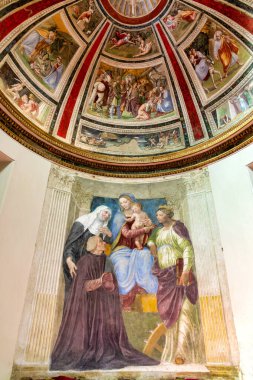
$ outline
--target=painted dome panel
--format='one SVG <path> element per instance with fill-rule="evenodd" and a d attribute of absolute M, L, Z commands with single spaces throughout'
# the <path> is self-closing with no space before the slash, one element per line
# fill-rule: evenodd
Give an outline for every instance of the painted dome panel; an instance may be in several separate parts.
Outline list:
<path fill-rule="evenodd" d="M 109 124 L 127 124 L 131 126 L 137 123 L 140 128 L 156 124 L 175 117 L 177 113 L 170 85 L 169 78 L 165 64 L 160 60 L 155 62 L 153 61 L 148 65 L 141 64 L 137 65 L 118 63 L 117 66 L 112 61 L 104 60 L 99 65 L 89 90 L 86 103 L 84 107 L 84 114 L 91 118 L 98 119 Z"/>
<path fill-rule="evenodd" d="M 172 1 L 162 0 L 106 0 L 102 1 L 90 0 L 67 1 L 54 0 L 22 1 L 7 3 L 1 10 L 3 29 L 0 50 L 1 59 L 0 68 L 1 128 L 31 149 L 59 163 L 89 172 L 121 176 L 150 176 L 176 172 L 203 165 L 227 154 L 253 141 L 253 48 L 251 7 L 245 3 L 234 5 L 207 0 Z"/>

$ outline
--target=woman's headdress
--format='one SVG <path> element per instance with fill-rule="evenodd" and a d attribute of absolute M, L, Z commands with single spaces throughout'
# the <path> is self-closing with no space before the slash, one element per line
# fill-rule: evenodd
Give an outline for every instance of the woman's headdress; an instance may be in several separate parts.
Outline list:
<path fill-rule="evenodd" d="M 101 227 L 105 227 L 107 226 L 112 214 L 111 210 L 108 206 L 102 205 L 98 207 L 94 210 L 94 211 L 88 214 L 82 216 L 77 219 L 76 222 L 82 223 L 84 227 L 84 231 L 88 229 L 89 231 L 95 235 L 99 235 L 100 233 L 100 229 Z M 99 216 L 102 211 L 108 211 L 109 215 L 108 219 L 106 221 L 102 221 L 99 217 Z"/>

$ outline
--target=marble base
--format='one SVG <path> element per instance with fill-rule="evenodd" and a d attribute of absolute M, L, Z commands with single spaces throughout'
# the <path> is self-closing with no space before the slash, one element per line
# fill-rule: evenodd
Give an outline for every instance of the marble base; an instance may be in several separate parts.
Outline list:
<path fill-rule="evenodd" d="M 210 372 L 205 365 L 195 364 L 176 365 L 174 364 L 161 364 L 157 366 L 129 367 L 113 370 L 104 370 L 82 371 L 83 372 L 75 371 L 66 371 L 62 372 L 58 371 L 50 371 L 46 368 L 38 367 L 26 367 L 18 366 L 13 370 L 13 374 L 11 380 L 24 380 L 51 379 L 59 376 L 63 376 L 85 380 L 153 380 L 163 380 L 180 378 L 195 379 L 206 379 L 210 373 Z"/>

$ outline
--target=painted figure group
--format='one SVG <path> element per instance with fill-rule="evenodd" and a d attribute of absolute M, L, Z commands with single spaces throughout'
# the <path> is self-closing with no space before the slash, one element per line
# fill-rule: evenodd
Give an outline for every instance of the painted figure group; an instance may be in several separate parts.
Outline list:
<path fill-rule="evenodd" d="M 36 119 L 38 117 L 40 108 L 38 103 L 34 95 L 28 91 L 23 83 L 17 80 L 17 83 L 10 85 L 6 90 L 9 95 L 13 98 L 13 100 L 23 112 L 31 117 Z"/>
<path fill-rule="evenodd" d="M 204 84 L 210 77 L 212 82 L 214 89 L 217 89 L 217 84 L 215 81 L 215 76 L 219 76 L 219 81 L 221 81 L 229 75 L 231 68 L 235 66 L 240 67 L 242 64 L 239 59 L 239 48 L 236 42 L 231 37 L 220 30 L 216 30 L 213 36 L 213 38 L 209 39 L 209 44 L 208 55 L 192 47 L 188 53 L 190 61 L 194 68 L 195 72 L 203 87 L 206 92 L 209 92 L 209 90 Z M 223 77 L 219 70 L 215 69 L 215 62 L 220 62 L 223 70 Z"/>
<path fill-rule="evenodd" d="M 151 69 L 148 75 L 141 78 L 134 77 L 133 75 L 127 75 L 114 77 L 112 71 L 108 70 L 101 73 L 95 81 L 89 103 L 90 110 L 100 113 L 105 111 L 107 117 L 120 119 L 124 116 L 127 115 L 137 120 L 148 120 L 152 117 L 156 117 L 167 113 L 173 111 L 173 105 L 170 93 L 168 89 L 166 78 L 160 75 L 157 82 L 153 84 L 152 69 Z"/>
<path fill-rule="evenodd" d="M 25 38 L 20 48 L 21 53 L 26 57 L 29 63 L 31 70 L 39 77 L 48 85 L 53 89 L 56 88 L 62 76 L 64 68 L 61 55 L 54 57 L 52 55 L 52 47 L 55 42 L 57 38 L 57 32 L 55 28 L 51 28 L 50 30 L 42 29 L 42 28 L 33 31 Z"/>
<path fill-rule="evenodd" d="M 138 53 L 131 56 L 134 58 L 144 56 L 152 52 L 152 47 L 153 43 L 149 40 L 145 40 L 141 35 L 138 35 L 134 38 L 132 34 L 127 32 L 117 31 L 116 31 L 110 42 L 111 45 L 109 49 L 111 50 L 120 48 L 122 46 L 129 45 L 133 45 L 137 47 L 138 47 Z"/>
<path fill-rule="evenodd" d="M 107 227 L 113 213 L 108 206 L 99 206 L 92 212 L 77 219 L 73 225 L 65 245 L 63 259 L 63 268 L 65 280 L 65 298 L 62 321 L 51 359 L 51 370 L 78 370 L 122 368 L 130 365 L 141 366 L 159 365 L 157 361 L 139 352 L 129 343 L 122 316 L 122 310 L 129 312 L 137 294 L 154 294 L 157 298 L 157 306 L 160 317 L 167 329 L 165 344 L 161 360 L 166 363 L 170 362 L 178 364 L 197 362 L 199 324 L 197 304 L 198 294 L 196 278 L 194 272 L 194 252 L 189 234 L 183 223 L 174 219 L 172 209 L 165 205 L 159 206 L 156 215 L 160 227 L 156 227 L 132 194 L 125 193 L 119 196 L 120 208 L 114 216 L 111 230 Z M 104 253 L 106 243 L 111 245 L 110 257 Z"/>

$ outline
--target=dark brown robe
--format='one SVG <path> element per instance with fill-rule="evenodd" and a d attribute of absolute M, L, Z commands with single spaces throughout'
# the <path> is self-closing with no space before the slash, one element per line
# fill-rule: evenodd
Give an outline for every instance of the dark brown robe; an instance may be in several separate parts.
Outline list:
<path fill-rule="evenodd" d="M 122 316 L 117 285 L 113 291 L 108 291 L 102 286 L 93 291 L 85 291 L 84 285 L 86 281 L 98 279 L 105 272 L 114 272 L 110 261 L 104 254 L 100 256 L 88 253 L 80 258 L 77 264 L 77 275 L 72 284 L 65 300 L 64 310 L 61 324 L 58 336 L 51 358 L 50 370 L 83 370 L 120 368 L 131 365 L 145 366 L 159 364 L 156 361 L 146 356 L 133 348 L 129 343 Z M 116 280 L 113 274 L 114 280 L 116 286 Z"/>

